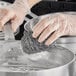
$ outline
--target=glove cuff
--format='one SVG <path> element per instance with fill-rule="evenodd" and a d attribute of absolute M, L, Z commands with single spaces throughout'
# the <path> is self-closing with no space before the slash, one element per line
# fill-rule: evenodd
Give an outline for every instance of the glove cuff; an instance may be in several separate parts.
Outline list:
<path fill-rule="evenodd" d="M 30 8 L 28 2 L 28 0 L 16 0 L 13 5 L 14 7 L 12 8 L 16 8 L 21 11 L 25 13 L 30 12 Z"/>

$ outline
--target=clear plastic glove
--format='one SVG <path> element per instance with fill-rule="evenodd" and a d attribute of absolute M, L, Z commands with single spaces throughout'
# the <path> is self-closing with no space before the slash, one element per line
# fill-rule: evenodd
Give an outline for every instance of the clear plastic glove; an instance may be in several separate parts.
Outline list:
<path fill-rule="evenodd" d="M 31 35 L 35 38 L 39 37 L 38 40 L 40 43 L 46 40 L 45 44 L 48 45 L 52 44 L 52 43 L 60 37 L 66 35 L 76 35 L 76 30 L 75 32 L 76 26 L 76 21 L 75 23 L 76 17 L 75 15 L 62 14 L 60 13 L 56 13 L 54 14 L 50 14 L 50 16 L 47 16 L 44 18 L 38 23 L 34 26 L 33 31 L 33 35 Z"/>
<path fill-rule="evenodd" d="M 26 6 L 27 2 L 23 2 L 23 0 L 22 1 L 20 0 L 15 0 L 17 1 L 13 4 L 8 6 L 9 7 L 0 8 L 0 31 L 4 30 L 3 29 L 4 24 L 8 22 L 10 19 L 12 27 L 12 28 L 15 33 L 16 30 L 19 26 L 20 25 L 23 23 L 25 16 L 28 10 L 29 10 L 27 4 Z M 20 1 L 21 1 L 21 2 L 20 3 Z"/>

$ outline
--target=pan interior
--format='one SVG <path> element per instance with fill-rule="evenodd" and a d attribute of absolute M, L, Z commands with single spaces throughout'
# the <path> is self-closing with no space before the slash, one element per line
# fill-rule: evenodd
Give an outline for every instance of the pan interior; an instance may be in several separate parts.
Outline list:
<path fill-rule="evenodd" d="M 58 46 L 53 46 L 49 48 L 45 51 L 34 54 L 30 54 L 30 55 L 25 54 L 21 57 L 19 58 L 19 62 L 23 65 L 27 65 L 27 68 L 29 68 L 29 70 L 36 70 L 34 71 L 39 70 L 50 69 L 60 67 L 65 65 L 71 62 L 74 58 L 74 54 L 70 51 L 62 47 Z"/>
<path fill-rule="evenodd" d="M 31 55 L 30 54 L 31 65 L 37 67 L 42 67 L 42 69 L 50 69 L 62 66 L 67 64 L 71 62 L 74 58 L 74 54 L 70 51 L 64 48 L 60 47 L 56 46 L 58 47 L 54 46 L 49 48 L 44 52 L 39 53 Z"/>
<path fill-rule="evenodd" d="M 12 49 L 9 51 L 3 54 L 1 58 L 0 56 L 0 67 L 3 68 L 1 67 L 8 69 L 6 70 L 7 72 L 9 67 L 9 69 L 14 68 L 11 70 L 15 71 L 13 70 L 18 71 L 28 71 L 26 70 L 31 71 L 32 70 L 36 71 L 40 70 L 49 69 L 60 67 L 65 65 L 71 62 L 74 58 L 74 54 L 70 51 L 62 47 L 58 46 L 52 46 L 45 51 L 33 54 L 29 54 L 23 53 L 21 49 L 14 47 L 14 49 Z"/>

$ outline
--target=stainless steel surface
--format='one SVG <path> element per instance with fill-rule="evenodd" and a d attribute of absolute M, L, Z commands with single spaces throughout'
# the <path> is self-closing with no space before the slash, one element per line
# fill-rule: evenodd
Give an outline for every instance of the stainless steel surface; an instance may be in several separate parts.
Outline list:
<path fill-rule="evenodd" d="M 55 69 L 53 69 L 51 72 L 49 71 L 48 73 L 47 70 L 40 74 L 36 72 L 36 73 L 33 72 L 33 73 L 29 73 L 29 74 L 28 73 L 17 73 L 17 72 L 13 73 L 11 71 L 10 73 L 4 73 L 4 72 L 2 72 L 0 73 L 1 76 L 28 76 L 29 75 L 29 76 L 36 76 L 37 75 L 37 76 L 41 76 L 42 75 L 42 76 L 51 76 L 52 73 L 52 76 L 54 76 L 54 74 L 56 74 L 56 76 L 59 76 L 59 75 L 57 75 L 59 71 L 60 72 L 60 76 L 66 76 L 65 73 L 67 72 L 67 69 L 64 68 L 64 74 L 63 75 L 61 74 L 63 72 L 61 71 L 63 69 L 59 68 L 60 70 L 57 69 L 56 71 L 56 73 L 52 71 L 55 71 Z M 57 41 L 58 43 L 57 45 L 65 47 L 72 50 L 74 52 L 76 51 L 76 43 L 73 41 L 76 40 L 75 37 L 68 37 L 66 38 L 65 36 L 64 38 L 61 38 Z M 71 69 L 71 71 L 75 72 Z M 72 76 L 72 75 L 69 75 L 69 76 Z M 66 41 L 65 43 L 64 41 Z M 68 42 L 67 41 L 68 41 Z M 76 66 L 75 66 L 76 67 Z M 69 68 L 69 67 L 68 67 Z M 67 75 L 68 76 L 68 75 Z"/>
<path fill-rule="evenodd" d="M 11 24 L 9 23 L 11 22 L 9 22 L 5 24 L 4 28 L 5 40 L 15 40 L 14 34 L 12 28 Z"/>
<path fill-rule="evenodd" d="M 59 38 L 56 42 L 56 44 L 66 48 L 69 49 L 76 54 L 76 37 L 61 37 L 63 38 Z"/>
<path fill-rule="evenodd" d="M 76 56 L 76 37 L 63 37 L 61 38 L 60 38 L 56 41 L 57 45 L 64 47 L 72 51 L 72 53 L 73 51 Z M 76 61 L 75 63 L 75 76 L 76 74 Z"/>
<path fill-rule="evenodd" d="M 45 65 L 45 69 L 43 68 L 32 68 L 30 69 L 29 67 L 29 70 L 25 68 L 25 65 L 23 65 L 22 69 L 20 68 L 22 70 L 19 70 L 19 67 L 21 66 L 17 65 L 18 66 L 13 65 L 16 67 L 11 67 L 11 71 L 8 67 L 6 68 L 5 69 L 0 67 L 0 72 L 2 69 L 4 73 L 6 71 L 9 73 L 5 73 L 11 76 L 13 74 L 15 76 L 14 74 L 19 75 L 20 72 L 23 76 L 25 75 L 26 76 L 42 76 L 40 75 L 47 76 L 51 76 L 49 75 L 58 76 L 75 76 L 73 75 L 74 71 L 74 54 L 70 51 L 68 50 L 57 46 L 56 48 L 56 46 L 50 49 L 52 50 L 48 52 L 47 58 L 41 58 L 43 59 L 39 58 L 41 59 L 37 61 L 35 61 L 34 65 L 37 67 L 42 67 L 43 66 L 44 67 Z M 24 58 L 23 60 L 25 60 Z M 12 66 L 11 64 L 10 66 Z"/>

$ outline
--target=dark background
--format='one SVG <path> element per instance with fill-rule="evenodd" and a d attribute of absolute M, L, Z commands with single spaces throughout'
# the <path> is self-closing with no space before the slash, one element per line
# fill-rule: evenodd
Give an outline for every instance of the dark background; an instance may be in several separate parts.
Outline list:
<path fill-rule="evenodd" d="M 72 2 L 76 2 L 76 0 L 57 0 L 59 1 L 63 1 Z M 15 0 L 3 0 L 1 1 L 5 1 L 13 3 Z M 48 0 L 46 0 L 46 1 L 47 1 Z"/>

